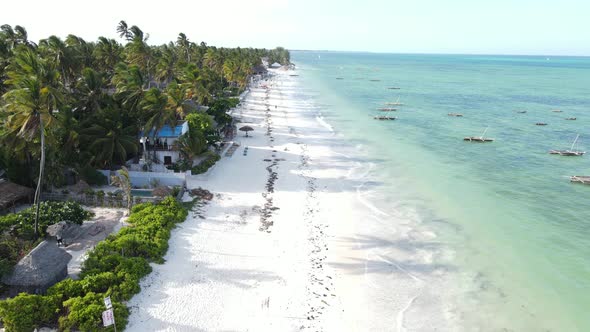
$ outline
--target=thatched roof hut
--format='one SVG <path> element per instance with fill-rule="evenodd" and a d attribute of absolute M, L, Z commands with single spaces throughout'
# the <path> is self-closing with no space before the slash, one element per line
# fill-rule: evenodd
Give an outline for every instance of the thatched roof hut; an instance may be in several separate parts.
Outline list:
<path fill-rule="evenodd" d="M 13 183 L 7 180 L 0 180 L 0 211 L 7 209 L 21 202 L 31 202 L 33 198 L 34 194 L 34 190 L 30 188 Z"/>
<path fill-rule="evenodd" d="M 265 66 L 261 64 L 262 65 L 259 65 L 252 67 L 252 73 L 255 74 L 266 74 L 267 72 L 267 70 Z"/>
<path fill-rule="evenodd" d="M 71 186 L 71 191 L 75 193 L 80 194 L 84 193 L 86 190 L 90 189 L 90 185 L 85 181 L 83 180 L 79 180 L 77 183 Z"/>
<path fill-rule="evenodd" d="M 19 261 L 10 274 L 4 275 L 1 281 L 10 287 L 10 296 L 18 294 L 20 292 L 26 292 L 35 294 L 44 293 L 49 287 L 62 280 L 68 275 L 67 266 L 72 257 L 69 253 L 57 246 L 56 242 L 52 241 L 43 241 L 27 255 Z"/>

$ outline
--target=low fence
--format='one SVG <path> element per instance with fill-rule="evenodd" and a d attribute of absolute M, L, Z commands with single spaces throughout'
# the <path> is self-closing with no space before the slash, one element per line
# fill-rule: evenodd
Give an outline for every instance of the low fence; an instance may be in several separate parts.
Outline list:
<path fill-rule="evenodd" d="M 121 195 L 117 196 L 111 196 L 107 195 L 103 196 L 83 194 L 81 195 L 58 193 L 42 193 L 42 200 L 51 201 L 74 201 L 87 206 L 115 208 L 126 208 L 127 202 L 126 197 Z M 143 197 L 133 196 L 132 205 L 148 202 L 156 203 L 162 200 L 160 197 Z"/>

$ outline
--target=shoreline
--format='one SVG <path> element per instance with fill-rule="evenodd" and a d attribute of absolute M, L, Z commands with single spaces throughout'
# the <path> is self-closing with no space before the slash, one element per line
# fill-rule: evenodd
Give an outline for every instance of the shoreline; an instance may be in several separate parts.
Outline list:
<path fill-rule="evenodd" d="M 254 85 L 233 115 L 239 115 L 241 122 L 238 127 L 246 123 L 255 129 L 248 138 L 238 134 L 239 147 L 231 157 L 224 156 L 205 176 L 192 176 L 187 185 L 189 189 L 203 187 L 215 193 L 215 199 L 191 213 L 185 222 L 173 231 L 169 250 L 163 265 L 153 265 L 154 271 L 141 282 L 142 291 L 130 301 L 129 331 L 158 330 L 173 328 L 181 330 L 238 330 L 275 331 L 316 330 L 324 331 L 389 330 L 403 331 L 409 323 L 411 329 L 425 330 L 434 326 L 447 327 L 441 301 L 434 293 L 431 271 L 414 271 L 404 265 L 415 259 L 423 260 L 422 254 L 401 250 L 391 252 L 394 242 L 409 234 L 411 227 L 389 223 L 388 213 L 362 202 L 368 169 L 355 178 L 353 173 L 367 166 L 338 151 L 339 147 L 350 149 L 325 121 L 317 116 L 307 101 L 295 93 L 299 85 L 298 78 L 288 76 L 293 71 L 274 71 L 268 89 Z M 393 228 L 396 238 L 379 238 L 379 227 Z"/>

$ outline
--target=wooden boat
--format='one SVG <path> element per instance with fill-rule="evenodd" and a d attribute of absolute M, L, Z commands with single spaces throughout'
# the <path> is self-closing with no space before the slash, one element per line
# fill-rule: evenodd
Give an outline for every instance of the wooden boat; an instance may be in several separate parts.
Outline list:
<path fill-rule="evenodd" d="M 482 142 L 480 143 L 487 142 L 492 142 L 495 140 L 491 138 L 479 137 L 466 137 L 462 140 L 466 141 L 475 142 Z"/>
<path fill-rule="evenodd" d="M 388 87 L 387 89 L 393 90 L 397 90 L 401 88 L 399 87 Z"/>
<path fill-rule="evenodd" d="M 342 80 L 345 78 L 341 77 L 336 77 L 337 80 Z"/>
<path fill-rule="evenodd" d="M 492 142 L 495 140 L 492 138 L 486 138 L 485 135 L 489 127 L 487 127 L 484 131 L 481 136 L 477 137 L 477 136 L 466 137 L 465 136 L 463 140 L 465 141 L 483 143 L 488 142 Z"/>
<path fill-rule="evenodd" d="M 583 184 L 590 185 L 590 176 L 571 176 L 570 179 L 571 182 L 575 182 Z"/>
<path fill-rule="evenodd" d="M 289 76 L 293 77 L 297 77 L 300 75 L 296 74 L 291 74 Z"/>
<path fill-rule="evenodd" d="M 396 117 L 394 117 L 386 115 L 378 115 L 373 117 L 375 118 L 373 119 L 380 120 L 396 120 Z"/>
<path fill-rule="evenodd" d="M 463 114 L 457 113 L 448 113 L 448 116 L 459 117 L 463 117 Z"/>
<path fill-rule="evenodd" d="M 552 112 L 559 113 L 563 112 L 560 110 L 552 110 Z"/>
<path fill-rule="evenodd" d="M 579 133 L 576 137 L 569 150 L 550 150 L 549 153 L 552 154 L 564 156 L 581 156 L 585 154 L 585 152 L 583 151 L 574 150 L 574 147 L 579 137 Z"/>
<path fill-rule="evenodd" d="M 560 150 L 552 150 L 548 153 L 564 156 L 581 156 L 585 154 L 585 152 L 581 151 Z"/>
<path fill-rule="evenodd" d="M 374 82 L 378 82 L 382 80 L 378 79 L 370 79 L 369 81 Z"/>
<path fill-rule="evenodd" d="M 397 111 L 397 108 L 394 108 L 384 107 L 382 108 L 377 108 L 377 110 L 382 111 L 390 112 L 391 111 Z"/>
<path fill-rule="evenodd" d="M 517 111 L 517 113 L 522 114 L 524 114 L 528 112 L 525 110 L 521 111 Z"/>
<path fill-rule="evenodd" d="M 564 119 L 566 120 L 577 120 L 577 118 L 575 117 L 570 117 L 568 118 Z"/>
<path fill-rule="evenodd" d="M 548 124 L 546 123 L 541 123 L 539 122 L 534 125 L 541 126 L 545 126 Z"/>

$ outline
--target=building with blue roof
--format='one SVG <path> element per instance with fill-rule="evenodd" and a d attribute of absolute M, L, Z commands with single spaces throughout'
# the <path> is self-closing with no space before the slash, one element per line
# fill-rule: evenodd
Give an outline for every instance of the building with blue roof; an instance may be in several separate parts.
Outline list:
<path fill-rule="evenodd" d="M 188 123 L 185 122 L 174 127 L 167 125 L 156 131 L 153 128 L 146 136 L 142 130 L 139 134 L 139 139 L 141 146 L 141 158 L 140 163 L 150 160 L 153 162 L 168 165 L 175 163 L 180 159 L 180 155 L 176 148 L 176 142 L 179 137 L 189 131 Z"/>

